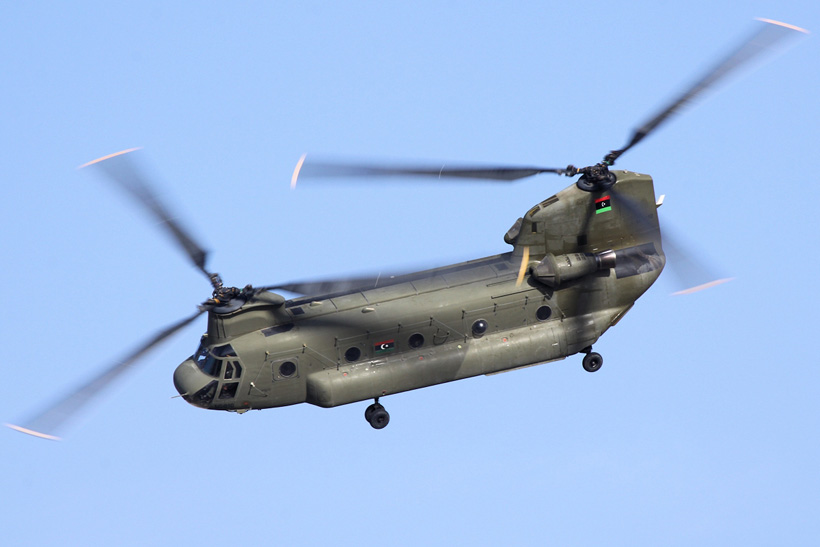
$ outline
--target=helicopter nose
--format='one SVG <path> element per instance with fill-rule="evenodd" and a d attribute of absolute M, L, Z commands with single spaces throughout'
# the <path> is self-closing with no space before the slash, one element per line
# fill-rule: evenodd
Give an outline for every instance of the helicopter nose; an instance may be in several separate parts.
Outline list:
<path fill-rule="evenodd" d="M 181 396 L 189 403 L 196 406 L 207 408 L 213 398 L 212 393 L 209 398 L 209 391 L 215 391 L 216 387 L 216 383 L 215 379 L 203 373 L 192 359 L 188 359 L 178 366 L 174 372 L 173 379 L 175 387 Z"/>

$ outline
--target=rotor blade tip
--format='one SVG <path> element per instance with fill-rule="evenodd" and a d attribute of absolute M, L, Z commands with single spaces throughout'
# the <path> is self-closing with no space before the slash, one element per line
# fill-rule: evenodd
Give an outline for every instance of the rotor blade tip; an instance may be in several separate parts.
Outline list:
<path fill-rule="evenodd" d="M 113 153 L 96 159 L 86 163 L 78 167 L 78 170 L 106 160 L 115 157 L 136 151 L 141 149 L 141 146 L 132 148 Z"/>
<path fill-rule="evenodd" d="M 800 32 L 806 34 L 810 34 L 810 32 L 806 29 L 775 20 L 763 18 L 756 18 L 758 21 L 783 27 Z"/>
<path fill-rule="evenodd" d="M 298 161 L 293 173 L 290 185 L 291 189 L 295 189 L 297 182 L 298 177 L 306 157 L 306 154 L 303 154 Z"/>
<path fill-rule="evenodd" d="M 11 424 L 6 423 L 5 425 L 11 429 L 26 434 L 36 437 L 51 440 L 57 441 L 62 440 L 61 438 L 56 436 L 47 434 L 26 428 L 19 426 Z"/>
<path fill-rule="evenodd" d="M 516 282 L 516 287 L 519 287 L 522 283 L 528 267 L 529 265 L 529 246 L 524 246 L 523 253 L 519 270 Z"/>
<path fill-rule="evenodd" d="M 719 285 L 723 284 L 730 281 L 734 280 L 736 278 L 724 278 L 709 282 L 693 287 L 679 291 L 673 293 L 673 295 L 682 295 L 691 294 Z"/>

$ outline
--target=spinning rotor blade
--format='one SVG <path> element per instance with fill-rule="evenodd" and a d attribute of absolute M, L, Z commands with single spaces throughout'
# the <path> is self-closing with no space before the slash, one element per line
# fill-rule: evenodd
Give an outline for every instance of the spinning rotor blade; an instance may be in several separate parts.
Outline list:
<path fill-rule="evenodd" d="M 439 276 L 446 277 L 462 270 L 466 263 L 461 263 L 448 266 L 401 272 L 383 273 L 371 275 L 362 275 L 333 279 L 322 279 L 303 281 L 297 281 L 256 288 L 252 289 L 257 293 L 278 289 L 308 296 L 323 296 L 358 290 L 366 290 L 384 287 L 401 283 L 424 280 Z M 523 260 L 511 252 L 471 260 L 468 264 L 485 264 L 489 266 L 504 264 L 509 271 L 518 272 Z"/>
<path fill-rule="evenodd" d="M 120 376 L 138 360 L 166 339 L 191 323 L 205 311 L 201 310 L 192 316 L 162 330 L 122 361 L 116 363 L 88 382 L 82 385 L 48 408 L 28 421 L 22 426 L 6 424 L 9 428 L 31 435 L 52 440 L 60 440 L 56 434 L 64 424 L 77 414 L 87 403 Z"/>
<path fill-rule="evenodd" d="M 162 226 L 187 255 L 195 266 L 211 279 L 211 274 L 205 268 L 207 254 L 188 232 L 175 220 L 164 205 L 150 187 L 137 167 L 130 159 L 129 153 L 139 149 L 133 148 L 108 155 L 84 164 L 80 168 L 98 166 L 108 178 L 112 180 L 133 197 L 161 222 Z"/>
<path fill-rule="evenodd" d="M 682 248 L 679 241 L 671 241 L 667 232 L 664 236 L 664 252 L 668 258 L 673 272 L 679 280 L 679 286 L 685 287 L 671 294 L 676 295 L 692 294 L 733 280 L 735 278 L 720 278 L 703 264 L 693 259 L 693 255 Z"/>
<path fill-rule="evenodd" d="M 366 275 L 335 279 L 328 279 L 290 282 L 253 288 L 255 295 L 266 291 L 283 290 L 297 294 L 308 296 L 326 295 L 357 290 L 367 290 L 390 285 L 407 280 L 411 277 L 415 278 L 426 277 L 426 271 L 420 272 L 386 274 L 382 273 L 371 275 Z M 435 275 L 430 272 L 430 276 Z"/>
<path fill-rule="evenodd" d="M 290 292 L 307 296 L 312 296 L 357 290 L 362 290 L 373 289 L 385 285 L 392 284 L 396 276 L 390 275 L 377 275 L 373 276 L 348 278 L 343 279 L 308 281 L 300 281 L 269 286 L 254 289 L 259 292 L 270 290 L 284 290 Z"/>
<path fill-rule="evenodd" d="M 680 244 L 679 238 L 672 236 L 668 230 L 663 230 L 662 241 L 664 252 L 668 259 L 667 263 L 679 281 L 679 286 L 683 288 L 673 293 L 675 295 L 691 294 L 732 280 L 734 278 L 721 278 L 705 265 L 696 259 L 692 253 L 686 251 L 684 246 Z M 617 198 L 618 203 L 624 207 L 630 216 L 646 229 L 655 229 L 641 212 L 641 207 L 629 197 L 618 192 L 617 185 L 610 190 Z"/>
<path fill-rule="evenodd" d="M 291 184 L 292 188 L 296 186 L 298 177 L 322 178 L 341 177 L 378 178 L 397 176 L 415 176 L 431 178 L 465 179 L 510 182 L 543 173 L 565 174 L 567 168 L 552 168 L 532 166 L 497 166 L 475 165 L 407 165 L 365 164 L 322 162 L 304 164 L 306 156 L 302 155 L 293 173 Z"/>
<path fill-rule="evenodd" d="M 605 162 L 611 166 L 624 153 L 642 140 L 671 116 L 682 109 L 701 93 L 740 67 L 769 49 L 788 36 L 792 36 L 794 31 L 808 33 L 805 29 L 779 22 L 765 19 L 758 19 L 764 24 L 726 57 L 667 106 L 663 108 L 634 132 L 630 140 L 624 148 L 611 151 L 605 158 Z"/>

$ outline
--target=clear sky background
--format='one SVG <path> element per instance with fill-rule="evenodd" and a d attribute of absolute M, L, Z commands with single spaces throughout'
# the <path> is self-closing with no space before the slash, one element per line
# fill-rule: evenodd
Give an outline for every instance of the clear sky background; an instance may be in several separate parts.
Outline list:
<path fill-rule="evenodd" d="M 19 421 L 128 352 L 160 328 L 190 314 L 211 289 L 146 215 L 97 175 L 75 167 L 96 157 L 133 146 L 172 208 L 212 252 L 210 264 L 230 285 L 265 284 L 415 264 L 437 265 L 504 252 L 503 235 L 516 218 L 572 181 L 546 174 L 514 185 L 404 183 L 288 186 L 293 168 L 302 152 L 353 159 L 423 159 L 555 166 L 592 164 L 625 142 L 633 129 L 754 29 L 753 17 L 774 18 L 814 30 L 731 80 L 622 157 L 617 166 L 653 175 L 657 194 L 667 194 L 660 221 L 701 259 L 735 282 L 688 297 L 669 296 L 676 287 L 671 269 L 596 346 L 606 363 L 595 375 L 582 371 L 580 357 L 488 378 L 482 377 L 388 397 L 390 427 L 376 432 L 362 418 L 366 402 L 328 410 L 305 405 L 240 415 L 199 410 L 174 397 L 172 370 L 194 351 L 206 324 L 203 318 L 160 348 L 81 416 L 60 444 L 0 430 L 0 529 L 3 545 L 112 544 L 429 545 L 816 545 L 820 539 L 820 412 L 817 350 L 817 166 L 820 131 L 820 5 L 814 0 L 734 2 L 373 2 L 215 3 L 7 2 L 2 4 L 0 159 L 4 205 L 0 223 L 3 295 L 4 385 L 0 421 Z"/>

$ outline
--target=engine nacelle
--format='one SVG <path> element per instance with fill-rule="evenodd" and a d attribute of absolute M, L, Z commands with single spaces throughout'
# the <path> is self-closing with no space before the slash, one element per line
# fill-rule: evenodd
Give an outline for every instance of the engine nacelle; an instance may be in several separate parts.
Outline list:
<path fill-rule="evenodd" d="M 533 276 L 539 281 L 552 288 L 556 288 L 566 281 L 574 280 L 594 272 L 615 267 L 615 251 L 608 250 L 597 254 L 583 253 L 575 253 L 559 255 L 547 254 L 544 258 L 533 270 Z"/>

